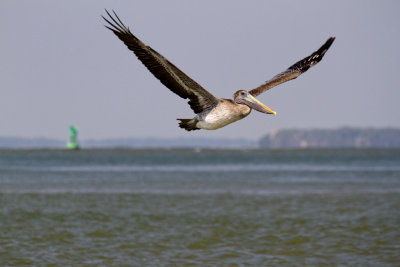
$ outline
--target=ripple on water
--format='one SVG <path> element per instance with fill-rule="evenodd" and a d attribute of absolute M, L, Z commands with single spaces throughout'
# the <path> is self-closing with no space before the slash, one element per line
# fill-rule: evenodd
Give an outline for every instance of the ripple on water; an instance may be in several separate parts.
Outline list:
<path fill-rule="evenodd" d="M 101 155 L 94 152 L 75 153 L 77 158 L 58 152 L 50 152 L 43 154 L 33 152 L 19 156 L 16 152 L 4 163 L 4 152 L 0 161 L 0 166 L 12 166 L 7 169 L 0 168 L 0 266 L 89 266 L 134 266 L 193 265 L 208 266 L 233 265 L 264 266 L 268 265 L 289 266 L 396 266 L 400 260 L 400 227 L 400 189 L 399 152 L 364 153 L 359 151 L 312 152 L 206 152 L 193 155 L 188 152 L 105 152 Z M 193 161 L 206 167 L 188 171 L 193 165 Z M 155 163 L 156 170 L 145 169 Z"/>

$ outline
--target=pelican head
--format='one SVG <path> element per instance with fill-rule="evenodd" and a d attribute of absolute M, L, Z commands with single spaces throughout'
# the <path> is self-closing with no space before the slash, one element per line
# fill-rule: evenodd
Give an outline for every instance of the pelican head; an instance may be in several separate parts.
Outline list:
<path fill-rule="evenodd" d="M 272 110 L 266 106 L 254 97 L 248 92 L 245 90 L 238 90 L 238 91 L 234 93 L 233 98 L 234 102 L 238 104 L 242 104 L 246 105 L 251 108 L 263 113 L 272 114 L 276 115 L 276 112 Z"/>

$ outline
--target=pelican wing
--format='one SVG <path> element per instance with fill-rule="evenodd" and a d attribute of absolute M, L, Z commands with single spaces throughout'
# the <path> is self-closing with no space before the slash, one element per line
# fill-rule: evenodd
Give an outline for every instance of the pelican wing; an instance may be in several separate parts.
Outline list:
<path fill-rule="evenodd" d="M 300 75 L 305 72 L 311 67 L 321 61 L 324 55 L 329 48 L 332 44 L 336 37 L 330 37 L 320 48 L 309 56 L 304 58 L 288 68 L 288 69 L 278 74 L 258 87 L 251 90 L 249 92 L 251 95 L 256 96 L 280 84 L 296 78 Z"/>
<path fill-rule="evenodd" d="M 193 111 L 196 113 L 200 113 L 204 110 L 210 109 L 218 104 L 218 99 L 189 77 L 183 72 L 159 53 L 148 46 L 131 33 L 128 27 L 125 26 L 114 11 L 115 18 L 106 10 L 107 13 L 111 20 L 111 21 L 103 17 L 103 18 L 110 26 L 104 26 L 113 31 L 116 36 L 125 43 L 129 50 L 133 51 L 137 57 L 157 79 L 174 93 L 185 99 L 189 99 L 188 103 Z"/>

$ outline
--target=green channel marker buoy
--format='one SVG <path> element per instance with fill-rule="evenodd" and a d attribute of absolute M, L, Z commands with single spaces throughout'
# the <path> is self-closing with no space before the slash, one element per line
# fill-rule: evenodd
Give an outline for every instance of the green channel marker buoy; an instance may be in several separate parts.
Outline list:
<path fill-rule="evenodd" d="M 75 126 L 73 125 L 71 125 L 69 129 L 69 142 L 67 144 L 67 149 L 71 150 L 75 150 L 79 149 L 79 144 L 78 146 L 77 138 L 78 132 Z"/>

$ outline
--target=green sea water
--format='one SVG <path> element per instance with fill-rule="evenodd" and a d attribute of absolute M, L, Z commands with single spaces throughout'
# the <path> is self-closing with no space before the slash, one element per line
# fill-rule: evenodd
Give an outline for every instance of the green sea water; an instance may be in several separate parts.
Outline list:
<path fill-rule="evenodd" d="M 291 150 L 287 151 L 237 150 L 97 150 L 63 151 L 44 150 L 40 151 L 0 151 L 0 266 L 399 266 L 400 258 L 400 150 Z"/>

